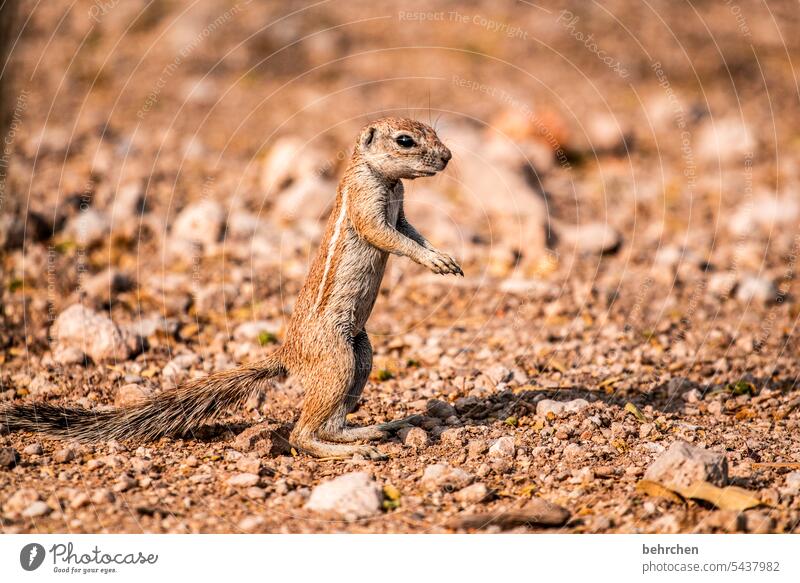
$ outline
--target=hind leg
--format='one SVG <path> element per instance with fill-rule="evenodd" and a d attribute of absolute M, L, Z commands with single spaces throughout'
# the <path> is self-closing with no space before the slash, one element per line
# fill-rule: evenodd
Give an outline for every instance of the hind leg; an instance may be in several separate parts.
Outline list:
<path fill-rule="evenodd" d="M 354 383 L 364 375 L 357 372 L 355 343 L 351 340 L 332 333 L 326 340 L 325 353 L 317 355 L 297 372 L 306 392 L 305 399 L 300 417 L 289 441 L 296 447 L 316 457 L 348 457 L 359 454 L 370 459 L 381 459 L 386 458 L 376 448 L 366 445 L 349 445 L 342 443 L 353 439 L 341 439 L 345 426 L 345 417 L 349 409 L 358 399 L 366 379 L 360 382 L 360 387 Z"/>
<path fill-rule="evenodd" d="M 374 425 L 358 427 L 347 426 L 344 417 L 335 416 L 330 423 L 326 424 L 320 434 L 324 438 L 331 441 L 344 443 L 363 440 L 377 440 L 387 438 L 390 433 L 408 425 L 422 417 L 420 416 L 412 416 L 405 419 Z M 354 411 L 369 377 L 372 367 L 372 348 L 366 331 L 362 330 L 355 337 L 353 341 L 353 352 L 355 365 L 353 381 L 347 393 L 344 405 L 345 414 Z"/>

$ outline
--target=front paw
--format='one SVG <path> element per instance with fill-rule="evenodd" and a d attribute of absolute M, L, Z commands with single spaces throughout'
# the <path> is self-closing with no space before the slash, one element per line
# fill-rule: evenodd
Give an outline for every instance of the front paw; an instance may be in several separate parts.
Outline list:
<path fill-rule="evenodd" d="M 440 274 L 447 274 L 464 275 L 460 266 L 456 260 L 450 255 L 444 252 L 434 249 L 433 248 L 426 256 L 425 266 L 435 273 Z"/>

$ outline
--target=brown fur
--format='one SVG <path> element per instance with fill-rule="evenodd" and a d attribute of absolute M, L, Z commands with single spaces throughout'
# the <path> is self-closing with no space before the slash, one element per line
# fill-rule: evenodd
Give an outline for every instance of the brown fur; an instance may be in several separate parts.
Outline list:
<path fill-rule="evenodd" d="M 35 405 L 15 405 L 0 414 L 11 429 L 37 429 L 84 438 L 119 437 L 155 437 L 215 416 L 221 408 L 243 402 L 259 381 L 284 371 L 298 376 L 306 392 L 300 417 L 291 436 L 292 445 L 315 456 L 349 456 L 357 453 L 373 459 L 383 457 L 374 447 L 349 442 L 378 439 L 400 426 L 403 421 L 365 427 L 347 427 L 345 417 L 357 404 L 372 367 L 372 349 L 364 327 L 375 303 L 389 254 L 405 256 L 439 274 L 464 274 L 453 257 L 436 249 L 408 223 L 403 212 L 403 180 L 429 176 L 444 169 L 451 155 L 429 126 L 408 119 L 385 118 L 367 125 L 361 132 L 352 157 L 337 191 L 337 198 L 317 254 L 297 300 L 288 328 L 285 344 L 262 365 L 252 365 L 192 382 L 183 388 L 165 392 L 140 406 L 93 416 L 92 412 Z M 402 134 L 411 137 L 416 145 L 403 148 L 396 140 Z"/>

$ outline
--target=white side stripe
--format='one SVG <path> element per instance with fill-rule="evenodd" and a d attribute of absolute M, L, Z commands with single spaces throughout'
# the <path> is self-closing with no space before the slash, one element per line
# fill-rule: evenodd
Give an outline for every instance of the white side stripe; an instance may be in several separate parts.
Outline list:
<path fill-rule="evenodd" d="M 319 307 L 322 299 L 327 277 L 330 269 L 334 252 L 341 230 L 344 219 L 346 215 L 348 188 L 344 187 L 342 191 L 342 200 L 341 209 L 335 225 L 334 231 L 329 244 L 324 271 L 321 281 L 315 306 L 315 309 Z"/>

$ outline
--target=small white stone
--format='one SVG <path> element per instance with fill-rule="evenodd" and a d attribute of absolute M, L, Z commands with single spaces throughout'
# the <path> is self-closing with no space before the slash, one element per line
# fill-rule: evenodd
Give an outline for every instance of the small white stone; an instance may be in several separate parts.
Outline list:
<path fill-rule="evenodd" d="M 134 383 L 130 383 L 122 386 L 117 390 L 115 398 L 115 405 L 118 407 L 129 407 L 143 402 L 153 393 L 147 388 Z"/>
<path fill-rule="evenodd" d="M 255 486 L 260 482 L 260 478 L 257 474 L 247 473 L 239 473 L 228 478 L 226 482 L 228 486 L 239 487 L 251 487 Z"/>
<path fill-rule="evenodd" d="M 403 443 L 407 446 L 417 448 L 417 449 L 426 447 L 428 444 L 428 435 L 424 430 L 418 427 L 412 427 L 405 432 L 403 439 Z"/>
<path fill-rule="evenodd" d="M 536 410 L 538 416 L 546 416 L 549 412 L 558 417 L 564 410 L 564 404 L 563 402 L 545 399 L 538 402 Z"/>
<path fill-rule="evenodd" d="M 433 491 L 442 489 L 450 492 L 459 490 L 470 484 L 473 480 L 473 476 L 461 469 L 452 467 L 446 464 L 433 464 L 426 467 L 421 478 L 421 484 L 425 489 Z"/>
<path fill-rule="evenodd" d="M 82 246 L 87 247 L 101 243 L 109 232 L 110 228 L 110 222 L 107 216 L 102 212 L 92 208 L 80 211 L 80 212 L 70 219 L 65 228 L 65 233 Z"/>
<path fill-rule="evenodd" d="M 383 499 L 382 488 L 365 472 L 352 472 L 322 483 L 314 488 L 305 506 L 306 509 L 317 512 L 333 512 L 348 520 L 355 520 L 372 516 L 377 514 L 381 511 Z"/>
<path fill-rule="evenodd" d="M 785 476 L 785 486 L 784 491 L 791 495 L 796 495 L 800 494 L 800 471 L 795 471 L 790 473 Z"/>
<path fill-rule="evenodd" d="M 699 157 L 711 163 L 728 163 L 743 159 L 746 155 L 752 155 L 756 142 L 751 129 L 736 117 L 720 118 L 716 117 L 707 121 L 701 128 L 698 134 L 696 149 Z"/>
<path fill-rule="evenodd" d="M 134 478 L 126 474 L 122 474 L 118 479 L 113 488 L 115 492 L 124 492 L 138 486 L 138 481 Z"/>
<path fill-rule="evenodd" d="M 26 455 L 43 455 L 43 450 L 42 445 L 37 442 L 29 445 L 24 448 L 23 451 Z"/>
<path fill-rule="evenodd" d="M 736 293 L 737 300 L 744 303 L 754 301 L 765 303 L 775 300 L 778 292 L 774 284 L 771 280 L 762 277 L 748 276 L 743 278 L 738 287 Z"/>
<path fill-rule="evenodd" d="M 76 509 L 89 505 L 90 501 L 89 495 L 84 492 L 79 492 L 72 497 L 69 504 L 71 508 Z"/>
<path fill-rule="evenodd" d="M 223 233 L 225 220 L 225 210 L 218 202 L 206 199 L 188 206 L 182 210 L 173 223 L 171 231 L 172 238 L 176 241 L 196 243 L 203 245 L 211 245 L 218 242 L 221 238 Z"/>
<path fill-rule="evenodd" d="M 238 526 L 242 531 L 247 532 L 252 532 L 256 530 L 264 524 L 265 520 L 262 516 L 251 515 L 246 517 L 240 521 Z"/>
<path fill-rule="evenodd" d="M 579 253 L 599 255 L 616 251 L 622 242 L 621 234 L 608 223 L 588 223 L 569 228 L 565 227 L 559 230 L 558 235 L 562 238 L 567 249 L 573 249 Z"/>
<path fill-rule="evenodd" d="M 135 336 L 117 326 L 108 316 L 78 304 L 73 304 L 60 314 L 53 325 L 51 332 L 57 345 L 72 348 L 86 353 L 96 362 L 127 360 L 135 351 L 138 341 Z"/>
<path fill-rule="evenodd" d="M 49 514 L 52 510 L 45 502 L 41 501 L 36 501 L 31 504 L 21 513 L 23 517 L 31 518 L 43 516 Z"/>
<path fill-rule="evenodd" d="M 478 482 L 464 488 L 455 493 L 454 497 L 458 501 L 467 504 L 473 504 L 481 502 L 487 499 L 489 495 L 489 490 L 484 483 Z"/>
<path fill-rule="evenodd" d="M 727 485 L 728 479 L 728 465 L 727 458 L 722 454 L 691 445 L 685 442 L 678 441 L 673 443 L 667 451 L 650 465 L 645 474 L 645 479 L 659 483 L 669 488 L 677 488 L 688 487 L 697 482 L 706 481 L 721 487 Z"/>
<path fill-rule="evenodd" d="M 515 442 L 513 437 L 509 436 L 505 436 L 500 438 L 490 446 L 488 454 L 491 457 L 498 458 L 513 459 L 516 452 Z"/>

